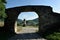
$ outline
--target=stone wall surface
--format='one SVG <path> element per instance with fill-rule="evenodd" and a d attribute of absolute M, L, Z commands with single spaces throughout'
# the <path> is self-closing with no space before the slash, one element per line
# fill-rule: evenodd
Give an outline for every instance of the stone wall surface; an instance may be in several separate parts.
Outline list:
<path fill-rule="evenodd" d="M 59 27 L 57 27 L 60 23 L 60 14 L 58 13 L 56 13 L 52 11 L 52 7 L 48 6 L 35 5 L 33 6 L 34 5 L 29 5 L 27 6 L 23 6 L 10 8 L 6 9 L 7 18 L 5 19 L 5 23 L 4 27 L 8 33 L 9 32 L 14 33 L 15 32 L 14 28 L 15 24 L 16 19 L 17 21 L 18 15 L 22 12 L 29 12 L 33 11 L 37 13 L 39 17 L 39 33 L 45 33 L 46 31 L 47 30 L 56 28 L 56 26 L 58 30 Z M 54 26 L 55 24 L 55 27 Z"/>

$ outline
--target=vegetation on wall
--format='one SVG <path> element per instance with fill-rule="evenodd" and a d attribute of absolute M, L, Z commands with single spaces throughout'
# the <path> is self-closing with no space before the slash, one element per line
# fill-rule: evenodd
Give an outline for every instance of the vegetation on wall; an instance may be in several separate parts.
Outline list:
<path fill-rule="evenodd" d="M 60 32 L 55 32 L 51 34 L 46 36 L 46 39 L 51 40 L 60 40 Z"/>

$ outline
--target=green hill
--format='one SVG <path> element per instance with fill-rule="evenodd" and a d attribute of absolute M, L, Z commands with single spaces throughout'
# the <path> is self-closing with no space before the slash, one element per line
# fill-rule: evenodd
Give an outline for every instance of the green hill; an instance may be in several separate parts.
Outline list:
<path fill-rule="evenodd" d="M 27 20 L 27 25 L 38 25 L 38 18 L 31 20 Z"/>
<path fill-rule="evenodd" d="M 22 20 L 21 19 L 17 19 L 17 24 L 18 26 L 22 25 Z"/>
<path fill-rule="evenodd" d="M 34 26 L 32 25 L 38 25 L 39 21 L 38 23 L 38 18 L 31 20 L 26 20 L 26 24 L 30 26 L 30 25 Z M 17 19 L 17 23 L 18 25 L 22 25 L 23 23 L 22 24 L 23 20 L 19 19 Z"/>

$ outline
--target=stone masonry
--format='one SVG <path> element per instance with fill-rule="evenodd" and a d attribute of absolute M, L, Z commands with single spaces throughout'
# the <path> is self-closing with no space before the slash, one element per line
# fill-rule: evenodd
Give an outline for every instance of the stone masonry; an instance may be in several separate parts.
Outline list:
<path fill-rule="evenodd" d="M 54 24 L 56 28 L 57 27 L 56 23 L 59 25 L 60 21 L 60 14 L 58 13 L 53 12 L 52 7 L 48 6 L 38 5 L 28 5 L 26 6 L 21 6 L 17 7 L 9 8 L 6 9 L 7 19 L 6 17 L 4 25 L 5 31 L 11 33 L 9 32 L 14 33 L 15 33 L 14 26 L 15 28 L 15 23 L 17 19 L 19 14 L 22 12 L 32 12 L 32 11 L 37 13 L 39 17 L 39 33 L 45 34 L 43 33 L 48 32 L 45 30 L 49 30 L 49 27 L 51 29 L 55 27 L 53 26 Z M 60 27 L 59 27 L 56 29 L 60 28 Z"/>

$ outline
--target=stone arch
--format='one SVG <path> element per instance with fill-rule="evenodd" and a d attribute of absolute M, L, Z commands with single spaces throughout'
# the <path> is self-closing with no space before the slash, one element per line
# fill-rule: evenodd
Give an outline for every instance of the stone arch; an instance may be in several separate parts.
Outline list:
<path fill-rule="evenodd" d="M 24 12 L 20 12 L 17 17 L 18 19 L 18 17 L 21 13 L 25 12 L 29 14 L 29 12 L 37 14 L 38 18 L 38 22 L 39 20 L 39 16 L 36 12 L 32 11 L 22 11 Z M 15 22 L 15 27 L 17 27 L 17 22 Z M 33 16 L 34 16 L 34 15 L 33 14 Z M 17 19 L 16 18 L 16 20 L 17 20 Z M 39 25 L 38 26 L 39 28 Z"/>
<path fill-rule="evenodd" d="M 20 13 L 18 13 L 18 15 L 16 16 L 17 17 L 15 21 L 16 21 L 19 15 L 21 12 L 35 12 L 38 16 L 39 17 L 39 14 L 34 10 L 33 11 L 28 9 L 28 8 L 26 8 L 27 10 L 20 11 Z M 15 22 L 15 24 L 14 24 L 15 26 L 14 27 L 17 26 L 17 22 Z M 38 25 L 38 27 L 40 26 Z M 15 32 L 15 30 L 13 30 Z M 39 19 L 39 18 L 38 19 Z M 39 29 L 39 28 L 38 28 Z M 38 30 L 39 31 L 39 30 Z"/>
<path fill-rule="evenodd" d="M 6 30 L 5 31 L 9 33 L 12 32 L 10 33 L 15 33 L 14 30 L 14 28 L 15 22 L 18 16 L 21 12 L 24 12 L 33 11 L 37 13 L 39 17 L 39 32 L 42 32 L 40 31 L 45 32 L 41 29 L 44 29 L 43 26 L 46 22 L 42 20 L 45 20 L 41 17 L 44 16 L 46 14 L 52 13 L 52 8 L 49 6 L 45 6 L 33 5 L 35 6 L 31 5 L 27 5 L 29 6 L 23 6 L 10 8 L 6 9 L 7 18 L 5 20 L 5 26 L 4 26 Z"/>

